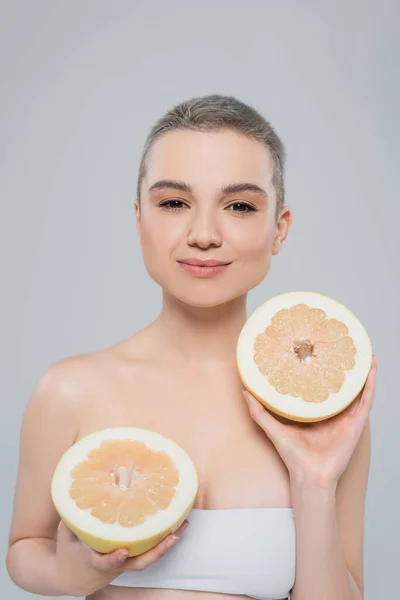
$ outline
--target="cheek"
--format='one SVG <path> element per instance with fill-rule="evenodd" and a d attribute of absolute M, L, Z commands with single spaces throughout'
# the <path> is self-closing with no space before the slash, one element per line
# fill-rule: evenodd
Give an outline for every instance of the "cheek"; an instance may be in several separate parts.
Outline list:
<path fill-rule="evenodd" d="M 176 232 L 176 228 L 168 228 L 157 222 L 157 220 L 153 220 L 150 227 L 142 227 L 141 232 L 141 244 L 143 261 L 146 269 L 151 277 L 158 283 L 162 284 L 163 275 L 168 268 L 173 253 L 179 240 L 179 236 Z"/>
<path fill-rule="evenodd" d="M 141 232 L 141 243 L 143 250 L 143 252 L 149 255 L 154 253 L 154 260 L 162 261 L 168 257 L 179 240 L 180 235 L 179 228 L 168 223 L 154 215 L 154 217 L 142 223 Z"/>
<path fill-rule="evenodd" d="M 240 256 L 247 262 L 261 262 L 269 261 L 272 252 L 274 240 L 274 229 L 269 224 L 259 223 L 251 224 L 246 232 L 242 229 L 236 237 L 235 246 Z"/>
<path fill-rule="evenodd" d="M 235 276 L 238 287 L 238 292 L 243 293 L 254 288 L 262 282 L 268 273 L 270 268 L 274 241 L 275 229 L 271 224 L 257 224 L 251 227 L 250 231 L 243 235 L 243 230 L 241 235 L 236 242 L 236 248 L 239 259 Z"/>
<path fill-rule="evenodd" d="M 241 252 L 242 255 L 245 260 L 262 260 L 263 257 L 267 257 L 270 253 L 270 246 L 269 241 L 255 236 L 245 245 L 243 245 Z"/>

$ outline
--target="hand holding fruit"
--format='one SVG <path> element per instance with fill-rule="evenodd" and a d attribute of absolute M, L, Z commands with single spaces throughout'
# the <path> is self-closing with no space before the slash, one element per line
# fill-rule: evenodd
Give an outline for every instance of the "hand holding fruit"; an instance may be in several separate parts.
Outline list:
<path fill-rule="evenodd" d="M 321 486 L 335 485 L 347 466 L 363 431 L 372 406 L 376 384 L 377 358 L 373 355 L 372 365 L 367 379 L 362 391 L 348 408 L 336 416 L 319 422 L 283 424 L 262 406 L 260 402 L 245 389 L 243 393 L 252 417 L 270 438 L 285 464 L 291 477 L 297 481 L 310 481 Z"/>
<path fill-rule="evenodd" d="M 128 558 L 129 551 L 120 549 L 108 554 L 101 554 L 91 549 L 78 539 L 61 519 L 57 532 L 57 545 L 56 556 L 57 566 L 60 577 L 65 583 L 65 588 L 67 595 L 80 596 L 87 596 L 106 586 L 122 573 L 128 571 L 140 571 L 145 569 L 165 555 L 168 551 L 177 541 L 188 525 L 187 519 L 174 533 L 169 535 L 152 549 L 136 557 Z"/>

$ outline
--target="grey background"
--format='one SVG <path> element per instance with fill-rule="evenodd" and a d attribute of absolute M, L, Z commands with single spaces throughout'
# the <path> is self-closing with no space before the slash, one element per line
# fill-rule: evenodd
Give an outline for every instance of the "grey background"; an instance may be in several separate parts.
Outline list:
<path fill-rule="evenodd" d="M 149 278 L 143 266 L 133 218 L 133 203 L 139 157 L 146 134 L 155 120 L 172 105 L 193 96 L 214 93 L 232 94 L 260 110 L 274 124 L 288 150 L 287 203 L 294 210 L 294 222 L 287 243 L 264 282 L 249 294 L 249 312 L 272 294 L 308 288 L 334 297 L 354 311 L 367 328 L 380 362 L 378 385 L 372 416 L 373 455 L 367 501 L 365 548 L 366 600 L 397 598 L 399 558 L 399 392 L 394 357 L 398 355 L 399 201 L 395 185 L 399 132 L 399 13 L 393 1 L 281 1 L 158 2 L 65 0 L 0 1 L 1 277 L 2 288 L 1 467 L 2 476 L 1 537 L 1 593 L 10 600 L 30 597 L 7 578 L 4 564 L 17 463 L 19 429 L 23 411 L 35 383 L 48 365 L 67 356 L 105 347 L 141 328 L 159 313 L 161 291 Z"/>

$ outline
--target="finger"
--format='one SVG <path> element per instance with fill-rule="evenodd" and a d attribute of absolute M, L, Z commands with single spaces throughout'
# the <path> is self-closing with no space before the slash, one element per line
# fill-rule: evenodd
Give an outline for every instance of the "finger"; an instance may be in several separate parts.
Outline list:
<path fill-rule="evenodd" d="M 113 572 L 117 570 L 122 570 L 123 567 L 129 555 L 129 550 L 125 549 L 118 549 L 111 553 L 107 554 L 102 554 L 88 548 L 90 555 L 90 561 L 92 565 L 98 570 L 108 572 Z"/>
<path fill-rule="evenodd" d="M 375 393 L 377 377 L 378 362 L 376 356 L 373 356 L 373 360 L 372 365 L 366 384 L 357 412 L 362 414 L 366 419 L 372 407 Z"/>
<path fill-rule="evenodd" d="M 250 414 L 255 422 L 260 426 L 269 437 L 273 440 L 281 434 L 283 426 L 271 415 L 255 397 L 246 390 L 241 390 L 246 401 Z"/>
<path fill-rule="evenodd" d="M 131 558 L 127 560 L 123 567 L 123 571 L 140 571 L 145 569 L 165 555 L 177 542 L 182 534 L 189 524 L 189 523 L 186 519 L 175 533 L 169 535 L 152 549 L 136 557 Z"/>
<path fill-rule="evenodd" d="M 378 363 L 377 358 L 374 354 L 370 371 L 362 391 L 357 399 L 353 404 L 351 408 L 350 413 L 352 416 L 357 417 L 361 414 L 366 417 L 369 413 L 372 407 L 376 384 L 377 370 L 377 365 Z"/>
<path fill-rule="evenodd" d="M 79 539 L 78 538 L 71 530 L 62 519 L 61 519 L 58 525 L 57 530 L 57 538 L 59 539 L 63 539 L 68 542 L 75 542 Z"/>

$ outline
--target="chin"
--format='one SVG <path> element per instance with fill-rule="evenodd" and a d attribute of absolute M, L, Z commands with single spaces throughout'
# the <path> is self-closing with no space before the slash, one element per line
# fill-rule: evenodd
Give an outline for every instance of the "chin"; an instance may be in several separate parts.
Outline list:
<path fill-rule="evenodd" d="M 151 265 L 146 265 L 148 273 L 152 280 L 156 283 L 169 295 L 189 306 L 201 308 L 210 308 L 229 303 L 244 295 L 261 283 L 265 277 L 268 271 L 263 264 L 263 269 L 259 269 L 247 281 L 242 274 L 227 278 L 223 281 L 217 281 L 217 278 L 203 279 L 197 278 L 189 279 L 176 278 L 176 274 L 168 273 L 167 270 L 161 271 L 158 264 L 156 268 L 150 268 Z"/>
<path fill-rule="evenodd" d="M 188 285 L 184 290 L 180 286 L 179 289 L 168 286 L 164 287 L 168 294 L 174 297 L 179 301 L 189 306 L 197 308 L 211 308 L 227 304 L 242 296 L 248 292 L 248 288 L 241 288 L 233 287 L 229 290 L 229 286 L 225 284 L 225 286 L 216 286 L 215 289 L 210 288 L 201 290 L 195 286 L 191 290 Z"/>
<path fill-rule="evenodd" d="M 230 298 L 223 297 L 225 298 L 200 298 L 197 296 L 193 296 L 187 295 L 183 297 L 174 296 L 183 303 L 189 306 L 196 308 L 211 308 L 224 305 L 235 298 L 228 297 Z"/>

